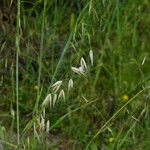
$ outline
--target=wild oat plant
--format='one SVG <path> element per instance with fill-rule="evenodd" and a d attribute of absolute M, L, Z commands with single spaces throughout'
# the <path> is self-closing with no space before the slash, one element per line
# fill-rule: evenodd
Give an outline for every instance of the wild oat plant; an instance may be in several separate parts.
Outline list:
<path fill-rule="evenodd" d="M 41 107 L 41 112 L 37 118 L 38 119 L 34 122 L 33 127 L 34 134 L 35 134 L 38 140 L 40 139 L 40 135 L 42 132 L 42 135 L 47 134 L 49 133 L 50 125 L 50 120 L 46 120 L 46 113 L 47 111 L 51 111 L 51 109 L 53 109 L 63 100 L 65 102 L 66 93 L 70 92 L 74 88 L 74 83 L 75 81 L 71 78 L 70 78 L 67 83 L 68 87 L 67 89 L 63 89 L 63 84 L 65 84 L 63 80 L 61 81 L 57 81 L 51 86 L 51 90 L 52 92 L 48 94 L 44 100 L 43 101 Z M 82 76 L 87 77 L 87 73 L 89 70 L 88 68 L 92 66 L 93 66 L 94 60 L 93 52 L 91 49 L 89 52 L 89 57 L 91 64 L 91 66 L 87 64 L 84 58 L 82 57 L 81 57 L 79 65 L 79 67 L 71 67 L 71 70 L 76 74 L 80 76 Z M 88 102 L 87 99 L 86 99 L 83 97 L 87 102 Z M 38 132 L 37 130 L 38 127 Z M 80 86 L 79 84 L 78 86 Z"/>

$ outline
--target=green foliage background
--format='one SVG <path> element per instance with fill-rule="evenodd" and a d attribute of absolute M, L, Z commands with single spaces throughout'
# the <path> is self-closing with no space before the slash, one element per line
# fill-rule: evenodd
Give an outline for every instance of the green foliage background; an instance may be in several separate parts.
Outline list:
<path fill-rule="evenodd" d="M 1 0 L 0 5 L 0 89 L 0 141 L 5 149 L 16 148 L 16 135 L 17 131 L 16 116 L 12 117 L 11 110 L 16 111 L 16 78 L 15 73 L 17 64 L 18 66 L 19 99 L 20 137 L 20 148 L 29 149 L 55 149 L 76 150 L 85 149 L 88 145 L 88 149 L 95 150 L 104 148 L 110 150 L 128 150 L 132 149 L 139 150 L 143 149 L 148 150 L 150 143 L 150 132 L 149 99 L 150 93 L 149 89 L 150 71 L 150 48 L 149 44 L 150 34 L 150 2 L 147 0 L 79 0 L 48 0 L 20 1 L 21 11 L 20 17 L 21 23 L 19 30 L 20 47 L 18 64 L 16 63 L 16 55 L 17 53 L 15 44 L 16 40 L 17 8 L 17 1 Z M 48 135 L 41 138 L 41 144 L 32 133 L 32 126 L 26 131 L 26 125 L 33 120 L 35 112 L 39 113 L 41 104 L 46 95 L 50 92 L 50 85 L 54 82 L 60 80 L 64 81 L 64 89 L 67 89 L 67 82 L 71 77 L 74 81 L 74 88 L 72 92 L 67 94 L 66 103 L 60 102 L 52 111 L 46 110 L 46 116 L 50 121 L 53 128 Z M 90 72 L 86 78 L 76 75 L 70 71 L 70 66 L 78 66 L 81 57 L 84 57 L 88 65 L 90 64 L 88 57 L 89 50 L 93 50 L 94 56 L 94 66 L 90 67 Z M 112 119 L 102 131 L 92 142 L 90 142 L 111 117 Z M 124 108 L 113 118 L 113 114 L 122 107 Z M 87 102 L 82 98 L 83 96 L 87 98 L 89 105 L 83 107 Z M 129 97 L 128 101 L 124 101 L 123 96 L 125 95 Z M 128 106 L 124 107 L 128 102 Z M 130 101 L 135 96 L 131 103 Z M 67 116 L 63 118 L 67 114 Z"/>

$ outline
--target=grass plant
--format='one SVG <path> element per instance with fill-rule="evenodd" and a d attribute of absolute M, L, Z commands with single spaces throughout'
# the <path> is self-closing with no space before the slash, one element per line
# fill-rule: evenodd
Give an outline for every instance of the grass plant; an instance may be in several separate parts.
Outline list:
<path fill-rule="evenodd" d="M 67 150 L 97 150 L 101 149 L 112 150 L 148 150 L 150 145 L 150 112 L 150 67 L 149 48 L 150 30 L 149 26 L 150 22 L 150 15 L 149 11 L 150 3 L 148 0 L 141 1 L 137 0 L 122 1 L 122 0 L 81 0 L 51 0 L 17 1 L 2 0 L 0 3 L 0 41 L 1 45 L 0 52 L 0 118 L 0 149 L 9 149 L 40 150 L 47 149 L 54 150 L 58 149 Z"/>

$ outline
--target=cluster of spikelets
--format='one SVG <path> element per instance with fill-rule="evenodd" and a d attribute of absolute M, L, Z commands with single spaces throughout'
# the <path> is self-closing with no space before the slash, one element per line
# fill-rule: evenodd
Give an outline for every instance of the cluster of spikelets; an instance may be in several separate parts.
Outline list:
<path fill-rule="evenodd" d="M 78 68 L 74 67 L 71 67 L 72 71 L 73 71 L 78 74 L 80 75 L 84 75 L 85 77 L 85 74 L 88 70 L 86 62 L 84 58 L 82 57 L 81 56 L 80 62 L 80 66 Z M 93 64 L 93 52 L 94 51 L 90 50 L 89 55 L 91 63 L 92 66 Z"/>
<path fill-rule="evenodd" d="M 64 89 L 62 88 L 63 84 L 63 80 L 55 82 L 55 83 L 51 86 L 52 92 L 47 95 L 42 104 L 42 113 L 41 113 L 39 118 L 37 120 L 39 127 L 39 131 L 43 131 L 47 133 L 49 133 L 50 123 L 49 119 L 47 122 L 45 119 L 45 108 L 48 107 L 51 109 L 55 107 L 56 103 L 60 100 L 64 100 L 65 102 L 66 95 Z M 86 76 L 86 74 L 88 70 L 87 64 L 84 58 L 82 57 L 81 57 L 80 61 L 80 65 L 77 69 L 77 67 L 71 67 L 71 70 L 77 74 L 80 75 Z M 73 87 L 74 83 L 73 79 L 69 79 L 68 83 L 68 87 L 67 90 L 70 91 Z M 92 67 L 93 65 L 93 52 L 91 49 L 89 52 L 89 56 Z M 34 133 L 38 136 L 35 125 L 35 122 L 34 125 Z"/>

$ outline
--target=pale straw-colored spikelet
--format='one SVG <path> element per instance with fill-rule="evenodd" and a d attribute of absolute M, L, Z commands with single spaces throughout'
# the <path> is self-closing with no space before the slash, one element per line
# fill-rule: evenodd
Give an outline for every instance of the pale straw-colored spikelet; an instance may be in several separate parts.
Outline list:
<path fill-rule="evenodd" d="M 78 74 L 82 74 L 80 72 L 80 69 L 75 67 L 71 67 L 72 71 Z"/>
<path fill-rule="evenodd" d="M 42 107 L 44 107 L 48 106 L 50 101 L 51 95 L 52 94 L 48 94 L 44 100 L 42 104 Z"/>
<path fill-rule="evenodd" d="M 63 89 L 62 89 L 59 94 L 58 97 L 58 99 L 63 99 L 65 102 L 65 93 Z"/>
<path fill-rule="evenodd" d="M 51 87 L 53 88 L 54 92 L 57 92 L 61 86 L 62 85 L 62 81 L 58 81 L 54 83 Z"/>
<path fill-rule="evenodd" d="M 15 113 L 15 112 L 12 108 L 11 110 L 11 114 L 14 119 Z"/>
<path fill-rule="evenodd" d="M 49 105 L 51 109 L 52 107 L 52 96 L 53 95 L 49 94 Z"/>
<path fill-rule="evenodd" d="M 84 67 L 82 66 L 80 66 L 79 69 L 81 73 L 84 73 L 85 71 Z"/>
<path fill-rule="evenodd" d="M 44 118 L 45 116 L 45 108 L 44 106 L 42 114 Z"/>
<path fill-rule="evenodd" d="M 93 67 L 93 61 L 94 63 L 93 58 L 93 51 L 91 49 L 89 52 L 90 62 L 91 60 L 91 64 Z"/>
<path fill-rule="evenodd" d="M 50 125 L 50 123 L 49 119 L 46 123 L 46 133 L 49 133 Z"/>
<path fill-rule="evenodd" d="M 80 64 L 83 69 L 83 70 L 87 70 L 87 66 L 84 58 L 82 57 L 81 56 L 80 63 Z"/>
<path fill-rule="evenodd" d="M 73 80 L 71 78 L 68 83 L 68 92 L 72 87 L 73 89 Z"/>
<path fill-rule="evenodd" d="M 53 101 L 53 108 L 55 106 L 57 99 L 57 94 L 54 94 Z"/>
<path fill-rule="evenodd" d="M 55 93 L 60 89 L 61 85 L 60 85 L 53 87 L 54 94 Z"/>
<path fill-rule="evenodd" d="M 62 84 L 62 81 L 58 81 L 54 83 L 51 87 L 54 87 Z"/>
<path fill-rule="evenodd" d="M 77 68 L 75 67 L 71 67 L 72 71 L 80 75 L 84 75 L 85 77 L 84 71 L 82 67 Z"/>
<path fill-rule="evenodd" d="M 142 65 L 144 65 L 146 58 L 146 57 L 145 55 L 142 61 Z"/>

